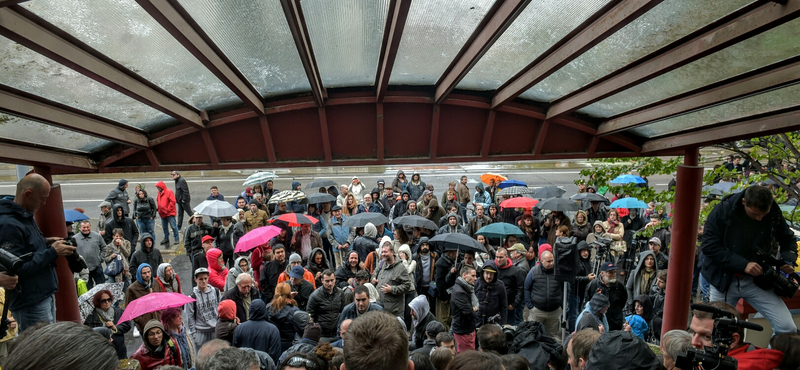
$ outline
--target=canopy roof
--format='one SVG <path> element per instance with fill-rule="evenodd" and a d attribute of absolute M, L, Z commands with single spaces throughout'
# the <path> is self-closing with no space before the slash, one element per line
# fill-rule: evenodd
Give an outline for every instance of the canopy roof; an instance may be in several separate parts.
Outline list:
<path fill-rule="evenodd" d="M 800 0 L 769 1 L 761 0 L 331 0 L 0 0 L 0 161 L 51 166 L 54 173 L 141 171 L 442 162 L 523 160 L 674 154 L 683 148 L 791 130 L 800 126 L 800 19 Z"/>

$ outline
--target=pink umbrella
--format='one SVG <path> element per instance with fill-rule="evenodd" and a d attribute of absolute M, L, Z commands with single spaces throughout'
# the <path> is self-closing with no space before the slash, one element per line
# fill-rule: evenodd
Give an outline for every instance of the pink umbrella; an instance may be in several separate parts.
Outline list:
<path fill-rule="evenodd" d="M 195 301 L 195 299 L 179 293 L 167 292 L 155 292 L 136 299 L 130 302 L 125 309 L 117 324 L 128 321 L 143 315 L 173 307 L 179 307 Z"/>
<path fill-rule="evenodd" d="M 271 239 L 279 234 L 282 229 L 276 226 L 264 226 L 252 230 L 239 239 L 234 250 L 235 253 L 241 253 L 249 251 L 260 245 L 268 243 Z"/>

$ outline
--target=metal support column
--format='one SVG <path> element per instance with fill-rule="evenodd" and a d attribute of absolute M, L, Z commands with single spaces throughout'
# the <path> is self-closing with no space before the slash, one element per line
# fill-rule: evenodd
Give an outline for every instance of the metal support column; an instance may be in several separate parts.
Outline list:
<path fill-rule="evenodd" d="M 66 238 L 67 233 L 60 185 L 53 183 L 50 167 L 34 166 L 34 172 L 43 176 L 51 185 L 50 193 L 46 201 L 34 215 L 35 220 L 44 237 L 59 237 Z M 61 256 L 56 261 L 56 270 L 58 281 L 58 290 L 55 296 L 57 321 L 72 321 L 81 324 L 77 298 L 77 291 L 73 274 L 69 267 L 65 257 Z"/>
<path fill-rule="evenodd" d="M 699 158 L 699 151 L 697 147 L 686 148 L 684 164 L 679 166 L 677 170 L 675 198 L 673 214 L 674 218 L 670 248 L 671 261 L 668 270 L 668 279 L 663 318 L 662 334 L 674 329 L 686 330 L 688 321 L 691 290 L 700 206 L 703 172 L 703 167 L 698 166 Z"/>

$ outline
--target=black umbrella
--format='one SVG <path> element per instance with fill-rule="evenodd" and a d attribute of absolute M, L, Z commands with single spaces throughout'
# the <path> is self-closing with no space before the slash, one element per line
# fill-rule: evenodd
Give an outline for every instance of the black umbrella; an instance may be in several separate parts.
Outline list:
<path fill-rule="evenodd" d="M 452 250 L 456 249 L 465 251 L 467 250 L 471 250 L 484 253 L 488 252 L 485 247 L 474 239 L 465 234 L 459 233 L 448 233 L 446 234 L 440 234 L 430 239 L 429 242 L 444 247 L 445 250 Z"/>
<path fill-rule="evenodd" d="M 331 195 L 327 193 L 314 193 L 306 196 L 306 198 L 310 204 L 315 204 L 335 201 L 337 199 Z"/>
<path fill-rule="evenodd" d="M 431 230 L 436 230 L 438 229 L 435 223 L 423 217 L 416 215 L 405 216 L 399 217 L 393 220 L 393 224 L 397 225 L 413 227 L 419 227 Z"/>
<path fill-rule="evenodd" d="M 538 188 L 529 196 L 532 198 L 538 199 L 553 198 L 560 198 L 566 191 L 558 187 L 554 186 L 548 186 L 546 187 Z"/>
<path fill-rule="evenodd" d="M 306 185 L 305 189 L 317 189 L 323 187 L 327 188 L 331 186 L 337 186 L 339 185 L 335 182 L 331 180 L 323 179 L 319 179 L 311 182 Z"/>
<path fill-rule="evenodd" d="M 576 211 L 580 209 L 580 208 L 576 202 L 572 200 L 561 198 L 550 198 L 540 201 L 537 205 L 537 207 L 542 210 L 547 210 L 563 212 L 572 211 Z"/>
<path fill-rule="evenodd" d="M 609 205 L 610 201 L 608 199 L 598 194 L 586 192 L 587 193 L 581 193 L 573 195 L 568 199 L 575 200 L 585 201 L 592 202 L 603 202 Z"/>
<path fill-rule="evenodd" d="M 386 223 L 390 220 L 381 213 L 373 212 L 363 212 L 347 218 L 341 226 L 348 227 L 365 227 L 367 223 L 371 223 L 376 226 Z"/>

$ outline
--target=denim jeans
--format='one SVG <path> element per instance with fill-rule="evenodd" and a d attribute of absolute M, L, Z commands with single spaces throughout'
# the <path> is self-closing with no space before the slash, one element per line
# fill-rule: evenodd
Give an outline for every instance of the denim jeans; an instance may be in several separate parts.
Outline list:
<path fill-rule="evenodd" d="M 173 232 L 174 240 L 177 241 L 180 239 L 176 222 L 175 216 L 169 216 L 165 218 L 161 218 L 162 229 L 164 233 L 164 240 L 169 240 L 169 227 L 171 227 Z"/>
<path fill-rule="evenodd" d="M 568 332 L 571 333 L 575 330 L 575 326 L 578 314 L 583 310 L 580 306 L 581 297 L 571 291 L 568 295 L 568 305 L 567 314 L 568 328 Z"/>
<path fill-rule="evenodd" d="M 702 302 L 706 303 L 710 302 L 710 283 L 706 280 L 702 274 L 699 274 L 699 285 L 702 296 Z"/>
<path fill-rule="evenodd" d="M 154 228 L 155 222 L 153 219 L 144 219 L 139 218 L 136 220 L 139 230 L 141 239 L 141 234 L 146 233 L 150 234 L 153 239 L 153 244 L 156 245 L 156 237 Z"/>
<path fill-rule="evenodd" d="M 792 316 L 786 305 L 774 292 L 765 290 L 755 285 L 752 277 L 748 275 L 743 277 L 734 277 L 729 286 L 726 292 L 721 292 L 711 285 L 711 301 L 725 301 L 730 304 L 735 306 L 741 297 L 765 317 L 770 323 L 773 329 L 776 334 L 785 333 L 795 333 L 797 328 L 793 321 Z"/>
<path fill-rule="evenodd" d="M 56 318 L 56 308 L 54 296 L 50 296 L 33 306 L 28 307 L 23 310 L 17 310 L 12 313 L 13 318 L 17 321 L 20 333 L 40 322 L 50 323 L 54 323 Z"/>
<path fill-rule="evenodd" d="M 92 289 L 96 285 L 105 283 L 105 277 L 104 272 L 102 266 L 100 266 L 93 270 L 89 271 L 89 275 L 87 283 L 87 289 Z"/>

